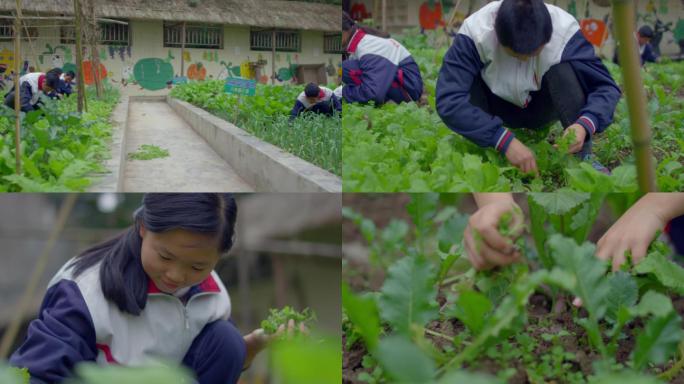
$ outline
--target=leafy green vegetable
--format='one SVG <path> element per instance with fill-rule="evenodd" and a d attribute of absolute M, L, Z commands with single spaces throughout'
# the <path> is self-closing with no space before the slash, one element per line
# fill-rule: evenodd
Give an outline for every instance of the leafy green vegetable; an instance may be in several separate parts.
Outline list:
<path fill-rule="evenodd" d="M 15 118 L 14 111 L 4 106 L 0 106 L 0 192 L 38 192 L 83 191 L 91 184 L 94 173 L 106 171 L 102 164 L 109 156 L 109 145 L 112 129 L 109 118 L 119 98 L 119 92 L 107 86 L 102 100 L 95 98 L 94 89 L 87 89 L 88 111 L 81 114 L 77 113 L 76 96 L 59 101 L 47 100 L 41 110 L 22 114 L 21 129 L 21 174 L 16 174 L 14 132 Z"/>
<path fill-rule="evenodd" d="M 349 192 L 432 192 L 553 191 L 563 187 L 586 192 L 632 192 L 638 189 L 636 179 L 628 113 L 625 98 L 620 99 L 615 112 L 613 122 L 605 131 L 592 137 L 594 158 L 612 170 L 613 175 L 609 176 L 595 170 L 589 161 L 580 162 L 575 156 L 565 153 L 572 136 L 560 137 L 563 128 L 557 123 L 551 127 L 537 131 L 515 128 L 515 135 L 534 152 L 541 178 L 530 178 L 511 166 L 503 156 L 492 148 L 481 148 L 447 128 L 435 111 L 435 93 L 436 83 L 445 53 L 452 42 L 444 37 L 440 29 L 434 32 L 413 30 L 395 37 L 407 47 L 420 68 L 428 102 L 424 107 L 414 103 L 375 105 L 344 104 L 342 126 L 343 190 Z M 660 191 L 680 191 L 684 189 L 684 156 L 683 143 L 684 99 L 680 96 L 684 62 L 668 62 L 642 69 L 645 89 L 649 97 L 649 121 L 653 133 L 652 146 L 657 166 L 657 182 Z M 611 69 L 614 79 L 621 85 L 621 69 L 609 62 L 603 63 Z"/>
<path fill-rule="evenodd" d="M 390 336 L 382 339 L 378 347 L 378 351 L 376 355 L 380 363 L 396 383 L 424 383 L 429 382 L 433 379 L 435 371 L 435 366 L 431 359 L 427 356 L 416 346 L 404 337 L 398 336 Z"/>
<path fill-rule="evenodd" d="M 236 125 L 259 138 L 337 175 L 341 175 L 341 130 L 340 116 L 329 117 L 313 113 L 304 113 L 290 122 L 290 112 L 298 95 L 302 90 L 301 86 L 283 85 L 274 86 L 258 84 L 255 96 L 237 98 L 224 92 L 224 82 L 219 80 L 202 81 L 194 82 L 175 87 L 169 94 L 173 97 L 186 101 Z"/>
<path fill-rule="evenodd" d="M 286 306 L 281 309 L 270 309 L 268 318 L 261 322 L 261 327 L 267 335 L 276 333 L 281 325 L 287 328 L 289 320 L 294 320 L 297 325 L 301 323 L 307 326 L 312 322 L 316 320 L 316 316 L 314 312 L 307 307 L 303 311 L 299 312 L 289 306 Z M 299 331 L 295 326 L 295 332 Z"/>
<path fill-rule="evenodd" d="M 406 256 L 389 267 L 387 277 L 381 289 L 381 294 L 378 301 L 378 305 L 382 319 L 388 322 L 401 334 L 409 334 L 412 324 L 422 326 L 430 320 L 437 317 L 437 305 L 435 301 L 437 290 L 434 284 L 434 270 L 423 256 Z"/>
<path fill-rule="evenodd" d="M 365 343 L 369 350 L 374 350 L 377 346 L 378 341 L 381 330 L 380 321 L 376 302 L 373 298 L 365 297 L 358 297 L 349 291 L 348 285 L 343 283 L 342 288 L 342 302 L 345 313 L 353 324 L 358 328 Z"/>
<path fill-rule="evenodd" d="M 142 144 L 136 152 L 132 152 L 128 154 L 128 158 L 132 160 L 149 160 L 151 159 L 169 157 L 169 151 L 154 145 Z"/>

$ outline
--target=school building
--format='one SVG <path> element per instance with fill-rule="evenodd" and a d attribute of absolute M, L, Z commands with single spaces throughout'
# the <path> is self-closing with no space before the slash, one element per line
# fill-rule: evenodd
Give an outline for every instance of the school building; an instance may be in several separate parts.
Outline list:
<path fill-rule="evenodd" d="M 95 15 L 99 20 L 99 43 L 96 48 L 100 64 L 99 70 L 105 81 L 121 89 L 128 94 L 164 94 L 176 83 L 240 76 L 267 84 L 303 83 L 311 81 L 322 83 L 337 83 L 341 59 L 341 6 L 300 1 L 242 0 L 94 0 Z M 46 71 L 52 68 L 75 69 L 74 5 L 72 0 L 22 0 L 22 16 L 26 18 L 21 39 L 21 72 Z M 0 0 L 0 67 L 6 67 L 6 79 L 14 67 L 13 26 L 17 3 L 13 0 Z M 84 44 L 83 69 L 86 83 L 93 84 L 95 69 L 90 60 L 90 47 Z"/>
<path fill-rule="evenodd" d="M 447 25 L 458 26 L 465 16 L 471 14 L 489 2 L 485 0 L 351 0 L 351 16 L 357 20 L 372 19 L 375 26 L 381 27 L 383 19 L 383 8 L 385 12 L 384 19 L 388 31 L 396 33 L 408 28 L 421 28 L 429 30 Z M 684 0 L 635 0 L 637 15 L 637 27 L 648 25 L 657 33 L 653 43 L 658 45 L 662 55 L 684 58 Z M 587 39 L 593 43 L 600 55 L 611 59 L 616 45 L 611 33 L 612 22 L 610 0 L 545 0 L 546 3 L 556 5 L 568 11 L 577 18 Z"/>

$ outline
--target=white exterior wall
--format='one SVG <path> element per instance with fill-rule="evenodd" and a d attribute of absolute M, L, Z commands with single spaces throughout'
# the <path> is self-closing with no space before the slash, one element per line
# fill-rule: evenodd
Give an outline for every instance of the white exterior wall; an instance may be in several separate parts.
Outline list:
<path fill-rule="evenodd" d="M 240 64 L 262 59 L 268 62 L 261 71 L 260 82 L 271 84 L 271 52 L 254 51 L 250 50 L 250 27 L 224 25 L 224 40 L 223 49 L 186 49 L 185 73 L 181 75 L 181 49 L 163 47 L 163 21 L 131 20 L 128 25 L 131 41 L 130 50 L 125 47 L 102 45 L 98 47 L 100 60 L 107 72 L 106 81 L 120 88 L 124 93 L 133 95 L 148 94 L 161 95 L 169 92 L 168 88 L 152 90 L 143 83 L 138 82 L 135 72 L 136 63 L 143 59 L 156 58 L 155 64 L 165 66 L 162 62 L 166 61 L 171 65 L 175 77 L 187 76 L 191 66 L 200 63 L 206 68 L 205 80 L 221 78 L 225 78 L 232 66 L 234 76 L 239 73 L 243 76 L 251 76 L 245 64 L 240 72 Z M 301 31 L 301 52 L 276 52 L 276 72 L 280 71 L 281 80 L 276 80 L 276 84 L 292 83 L 288 64 L 324 64 L 329 71 L 327 79 L 328 83 L 337 83 L 337 71 L 341 64 L 341 54 L 323 54 L 323 40 L 324 32 L 312 31 Z M 75 62 L 75 44 L 61 44 L 59 27 L 39 28 L 40 38 L 29 43 L 27 39 L 22 40 L 22 61 L 28 61 L 28 67 L 38 71 L 46 71 L 54 67 Z M 14 68 L 13 59 L 13 41 L 2 41 L 0 45 L 0 63 L 8 64 L 8 73 Z M 83 60 L 91 59 L 88 47 Z M 42 25 L 54 25 L 55 21 L 47 21 Z M 169 52 L 173 58 L 169 60 Z"/>
<path fill-rule="evenodd" d="M 676 55 L 680 53 L 680 49 L 677 40 L 684 40 L 684 0 L 637 0 L 637 27 L 647 24 L 653 28 L 655 21 L 653 17 L 653 10 L 657 12 L 659 19 L 665 23 L 671 23 L 670 30 L 664 33 L 660 44 L 661 54 L 666 55 Z M 429 2 L 425 0 L 388 0 L 386 21 L 388 30 L 394 33 L 398 32 L 408 27 L 414 28 L 420 26 L 419 11 L 421 5 Z M 564 0 L 545 0 L 545 2 L 556 5 L 566 10 L 570 10 L 574 7 L 576 17 L 583 20 L 588 13 L 589 18 L 603 20 L 611 11 L 611 7 L 600 7 L 592 1 Z M 604 43 L 597 51 L 606 57 L 612 58 L 615 43 L 610 32 Z M 448 19 L 453 5 L 460 2 L 456 0 L 441 0 L 445 8 L 443 12 L 443 19 Z M 374 0 L 352 0 L 351 4 L 363 3 L 367 11 L 372 14 L 374 10 Z M 490 2 L 485 0 L 473 0 L 473 12 Z M 469 1 L 461 1 L 458 11 L 463 14 L 468 13 Z M 372 15 L 376 26 L 381 26 L 381 14 Z"/>

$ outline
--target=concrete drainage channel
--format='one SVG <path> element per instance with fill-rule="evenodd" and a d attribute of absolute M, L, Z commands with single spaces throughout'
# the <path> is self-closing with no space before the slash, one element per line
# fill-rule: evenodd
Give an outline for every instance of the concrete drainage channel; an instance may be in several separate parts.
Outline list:
<path fill-rule="evenodd" d="M 91 189 L 92 192 L 154 190 L 164 191 L 187 190 L 243 192 L 251 190 L 261 192 L 342 192 L 342 183 L 340 178 L 273 145 L 263 141 L 236 126 L 186 102 L 166 96 L 123 96 L 112 114 L 113 130 L 110 158 L 105 165 L 109 172 L 101 177 Z M 143 124 L 142 128 L 155 144 L 157 140 L 166 140 L 168 145 L 184 146 L 170 152 L 183 152 L 185 159 L 177 159 L 167 171 L 163 170 L 162 158 L 144 161 L 148 169 L 132 170 L 127 157 L 133 143 L 139 141 L 141 118 Z M 216 179 L 227 180 L 227 183 L 216 183 Z M 175 130 L 166 131 L 167 126 L 175 126 Z M 173 174 L 165 181 L 165 173 Z M 197 165 L 188 164 L 195 159 Z M 207 158 L 194 159 L 201 155 Z M 189 132 L 188 125 L 195 132 Z"/>

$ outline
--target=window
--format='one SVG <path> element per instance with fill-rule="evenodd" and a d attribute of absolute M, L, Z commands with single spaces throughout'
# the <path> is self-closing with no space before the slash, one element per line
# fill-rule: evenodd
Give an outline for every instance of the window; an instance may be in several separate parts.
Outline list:
<path fill-rule="evenodd" d="M 344 49 L 342 47 L 342 35 L 339 33 L 334 33 L 330 34 L 324 34 L 324 47 L 323 49 L 324 53 L 335 54 L 339 54 L 344 53 Z"/>
<path fill-rule="evenodd" d="M 14 19 L 0 19 L 0 41 L 5 41 L 10 40 L 14 38 Z M 23 40 L 33 39 L 38 37 L 38 28 L 31 26 L 26 25 L 27 21 L 23 21 L 22 25 L 23 23 L 21 34 Z"/>
<path fill-rule="evenodd" d="M 297 52 L 301 51 L 301 36 L 299 31 L 275 30 L 276 51 L 291 52 Z M 254 29 L 250 31 L 250 49 L 257 51 L 272 51 L 273 30 L 258 30 Z"/>
<path fill-rule="evenodd" d="M 185 48 L 223 49 L 223 29 L 222 25 L 201 24 L 186 24 L 185 29 Z M 182 34 L 183 28 L 182 23 L 178 22 L 164 22 L 164 47 L 182 47 Z"/>
<path fill-rule="evenodd" d="M 130 45 L 130 40 L 129 25 L 109 22 L 100 22 L 99 25 L 100 35 L 99 40 L 99 44 L 108 45 Z M 62 44 L 75 44 L 75 28 L 71 26 L 64 26 L 60 28 L 60 40 Z"/>

